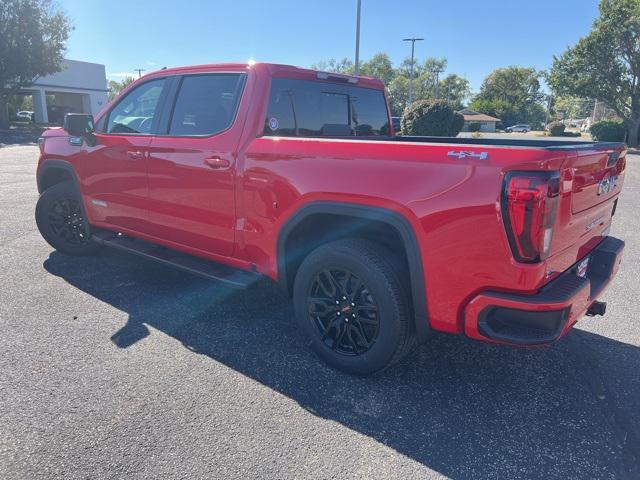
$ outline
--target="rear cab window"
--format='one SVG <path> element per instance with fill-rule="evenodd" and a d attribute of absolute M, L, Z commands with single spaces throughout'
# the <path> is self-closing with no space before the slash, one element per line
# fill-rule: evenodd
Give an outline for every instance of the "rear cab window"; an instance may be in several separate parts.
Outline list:
<path fill-rule="evenodd" d="M 381 90 L 342 84 L 275 77 L 272 82 L 264 130 L 265 136 L 286 136 L 317 137 L 380 136 L 389 134 L 387 107 L 383 91 Z"/>

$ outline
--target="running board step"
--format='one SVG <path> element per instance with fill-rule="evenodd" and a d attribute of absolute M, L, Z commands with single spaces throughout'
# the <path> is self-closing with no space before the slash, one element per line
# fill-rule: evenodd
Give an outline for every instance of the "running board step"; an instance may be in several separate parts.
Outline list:
<path fill-rule="evenodd" d="M 245 271 L 203 259 L 142 240 L 115 233 L 110 231 L 98 231 L 92 235 L 92 239 L 100 244 L 144 257 L 210 279 L 220 281 L 237 288 L 246 288 L 261 278 L 259 274 Z"/>

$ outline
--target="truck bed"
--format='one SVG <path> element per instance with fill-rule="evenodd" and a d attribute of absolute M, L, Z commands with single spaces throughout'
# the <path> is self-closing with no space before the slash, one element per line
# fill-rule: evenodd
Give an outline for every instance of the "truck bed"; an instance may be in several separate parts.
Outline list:
<path fill-rule="evenodd" d="M 527 139 L 496 139 L 474 138 L 446 137 L 424 136 L 396 136 L 392 137 L 380 137 L 380 139 L 391 140 L 402 142 L 410 142 L 438 144 L 454 144 L 515 147 L 570 150 L 603 150 L 624 148 L 625 144 L 622 142 L 597 142 L 571 139 L 563 140 Z"/>

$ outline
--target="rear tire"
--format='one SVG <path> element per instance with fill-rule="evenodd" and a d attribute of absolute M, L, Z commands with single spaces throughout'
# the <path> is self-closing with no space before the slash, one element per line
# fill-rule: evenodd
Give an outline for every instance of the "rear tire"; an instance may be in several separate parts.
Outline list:
<path fill-rule="evenodd" d="M 35 215 L 38 228 L 44 239 L 54 248 L 63 253 L 71 255 L 93 255 L 100 249 L 99 245 L 90 239 L 90 228 L 84 215 L 84 210 L 81 203 L 81 198 L 72 182 L 63 182 L 52 186 L 43 192 L 37 202 Z"/>
<path fill-rule="evenodd" d="M 308 255 L 299 267 L 295 280 L 293 297 L 297 323 L 315 352 L 327 363 L 335 368 L 352 374 L 365 375 L 385 369 L 401 360 L 412 348 L 415 343 L 410 304 L 406 289 L 393 264 L 391 252 L 370 241 L 358 239 L 344 239 L 321 246 Z"/>

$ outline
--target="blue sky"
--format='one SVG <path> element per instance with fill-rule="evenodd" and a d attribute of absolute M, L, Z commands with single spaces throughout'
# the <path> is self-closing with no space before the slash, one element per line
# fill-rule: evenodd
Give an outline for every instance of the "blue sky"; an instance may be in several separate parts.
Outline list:
<path fill-rule="evenodd" d="M 355 0 L 294 1 L 290 0 L 180 1 L 152 0 L 104 1 L 88 0 L 58 0 L 58 4 L 70 15 L 75 27 L 68 44 L 67 58 L 106 64 L 108 76 L 118 78 L 140 67 L 150 72 L 162 67 L 215 62 L 256 60 L 307 66 L 323 59 L 353 57 L 355 40 Z M 558 55 L 588 32 L 597 12 L 598 0 L 396 0 L 362 0 L 361 57 L 366 59 L 383 50 L 397 63 L 410 54 L 410 48 L 400 39 L 411 36 L 425 37 L 425 41 L 416 44 L 416 56 L 421 59 L 431 56 L 448 58 L 448 72 L 466 76 L 475 91 L 479 88 L 485 76 L 497 67 L 512 65 L 532 66 L 539 69 L 549 68 L 554 54 Z"/>

